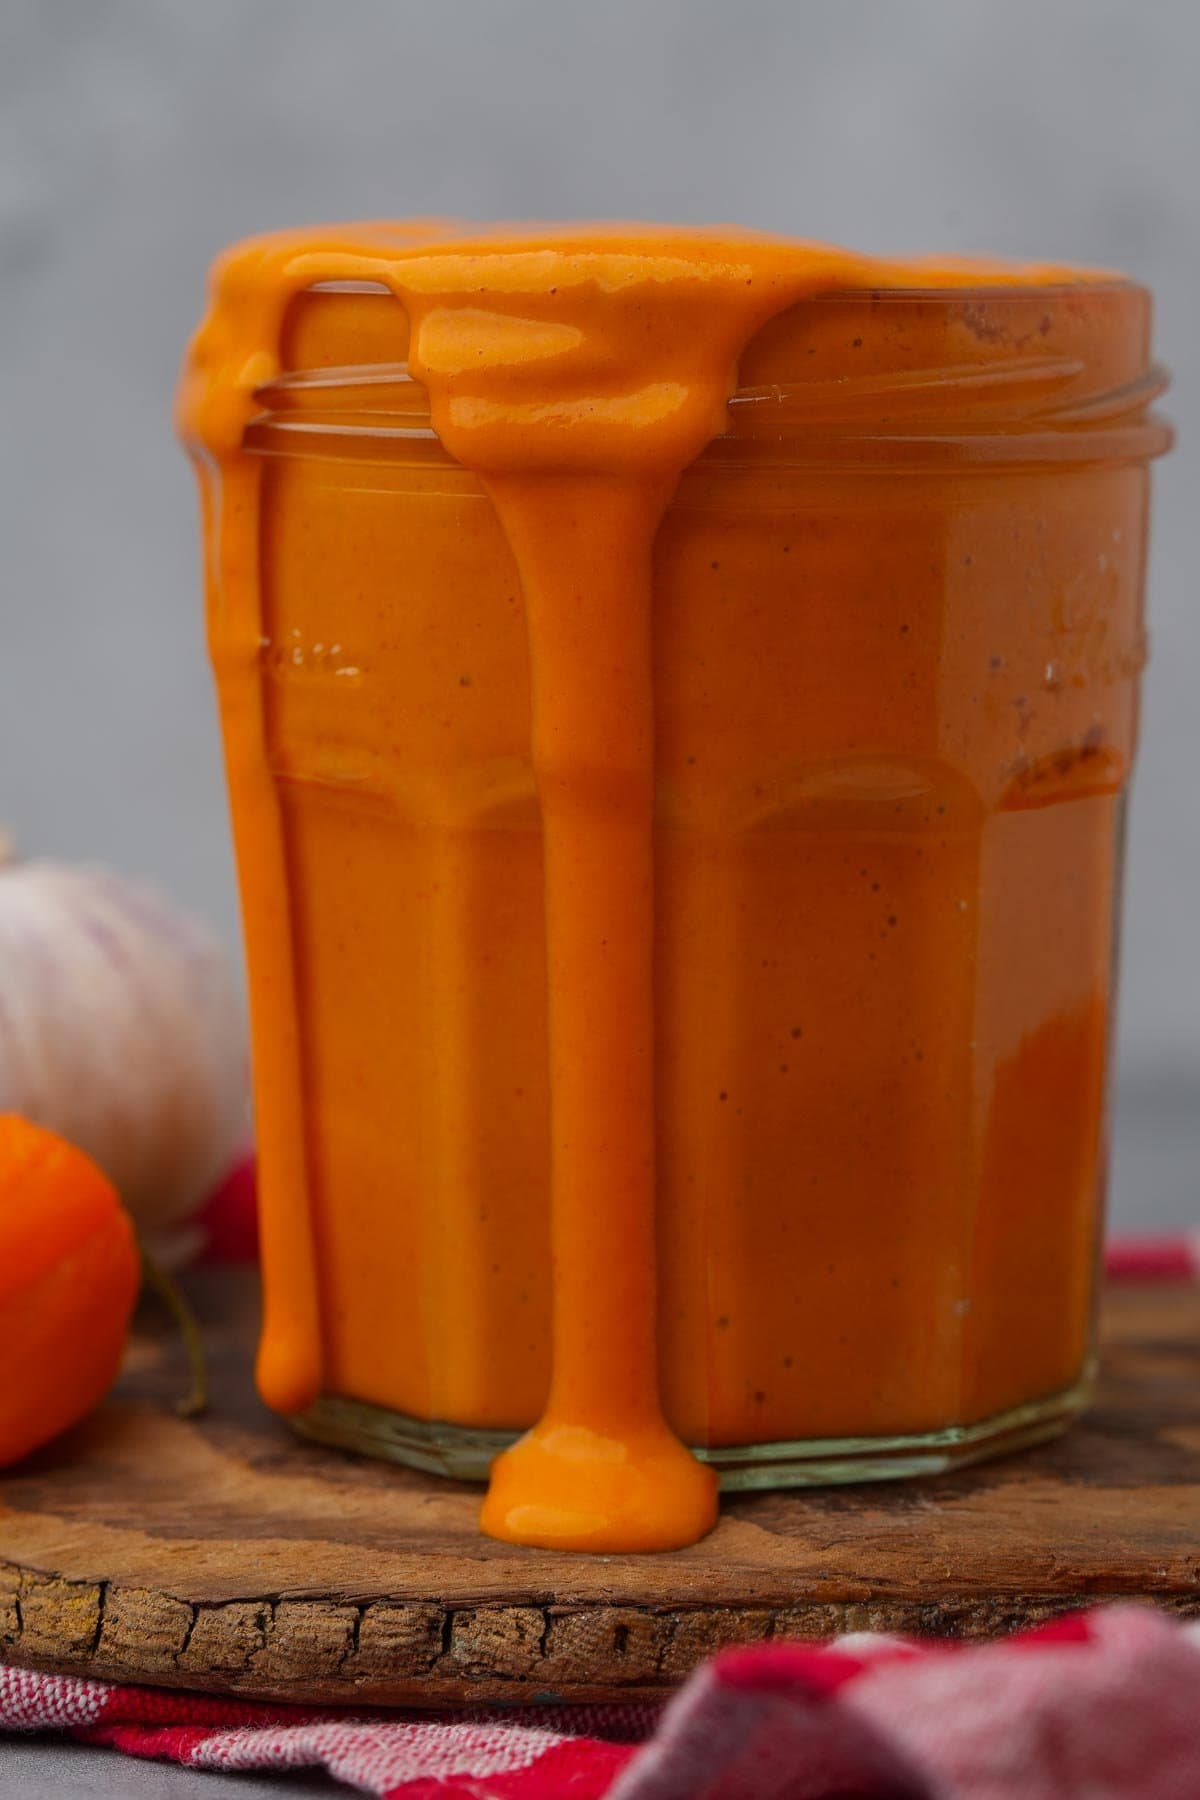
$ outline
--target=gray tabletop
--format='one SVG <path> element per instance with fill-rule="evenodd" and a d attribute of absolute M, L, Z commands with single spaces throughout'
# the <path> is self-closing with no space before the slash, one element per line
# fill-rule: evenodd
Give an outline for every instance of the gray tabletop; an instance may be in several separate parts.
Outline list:
<path fill-rule="evenodd" d="M 115 1800 L 283 1800 L 292 1795 L 314 1800 L 320 1795 L 346 1791 L 320 1772 L 274 1777 L 209 1773 L 127 1757 L 110 1749 L 63 1743 L 57 1739 L 35 1737 L 0 1741 L 0 1788 L 5 1800 L 86 1800 L 110 1795 Z"/>

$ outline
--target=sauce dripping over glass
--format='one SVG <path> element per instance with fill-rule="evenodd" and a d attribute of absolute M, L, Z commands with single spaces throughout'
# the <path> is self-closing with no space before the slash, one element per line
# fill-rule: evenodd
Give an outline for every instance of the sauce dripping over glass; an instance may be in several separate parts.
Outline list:
<path fill-rule="evenodd" d="M 640 227 L 468 229 L 421 222 L 283 233 L 239 247 L 218 265 L 211 312 L 190 350 L 180 402 L 181 429 L 200 461 L 215 606 L 254 580 L 258 538 L 257 470 L 241 444 L 259 390 L 278 376 L 284 314 L 295 295 L 323 282 L 382 282 L 410 315 L 410 370 L 428 389 L 434 426 L 448 452 L 483 479 L 519 567 L 528 630 L 533 692 L 532 751 L 543 822 L 549 1011 L 553 1278 L 551 1388 L 544 1417 L 495 1463 L 481 1522 L 488 1533 L 517 1543 L 600 1551 L 655 1551 L 693 1543 L 716 1522 L 717 1480 L 672 1433 L 660 1407 L 656 1343 L 653 928 L 654 704 L 651 661 L 651 561 L 656 530 L 683 471 L 721 429 L 742 347 L 775 313 L 829 290 L 1095 280 L 1083 272 L 967 261 L 886 263 L 826 246 L 735 232 Z M 257 1040 L 259 1121 L 294 1161 L 276 1165 L 262 1199 L 270 1269 L 257 1379 L 267 1401 L 281 1412 L 303 1412 L 321 1389 L 320 1338 L 311 1228 L 289 1197 L 303 1190 L 295 1031 L 286 1003 L 290 954 L 286 924 L 270 908 L 264 866 L 279 853 L 276 805 L 265 770 L 240 825 L 245 908 L 261 996 L 276 996 L 276 1015 Z M 262 734 L 262 717 L 243 694 L 225 707 L 226 743 Z"/>

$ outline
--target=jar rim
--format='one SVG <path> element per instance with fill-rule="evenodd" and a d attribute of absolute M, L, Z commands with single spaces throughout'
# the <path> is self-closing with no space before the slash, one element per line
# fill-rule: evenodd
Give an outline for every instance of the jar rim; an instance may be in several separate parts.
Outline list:
<path fill-rule="evenodd" d="M 710 462 L 766 455 L 802 463 L 905 461 L 1020 464 L 1155 456 L 1170 446 L 1170 427 L 1148 410 L 1167 384 L 1166 371 L 1150 357 L 1151 296 L 1144 286 L 1121 277 L 1094 281 L 913 288 L 841 289 L 803 299 L 777 313 L 744 349 L 723 424 L 701 456 Z M 312 284 L 292 301 L 281 341 L 283 370 L 255 392 L 261 411 L 246 433 L 247 448 L 273 453 L 444 458 L 431 424 L 426 389 L 409 371 L 407 325 L 401 304 L 380 281 L 356 280 Z"/>
<path fill-rule="evenodd" d="M 1122 273 L 1086 275 L 1076 280 L 1021 280 L 1001 281 L 981 277 L 979 281 L 951 287 L 925 284 L 864 286 L 860 288 L 831 288 L 795 301 L 791 305 L 801 307 L 833 301 L 861 302 L 865 300 L 924 299 L 945 304 L 958 303 L 980 296 L 1000 298 L 1047 294 L 1055 296 L 1093 296 L 1119 290 L 1136 291 L 1149 297 L 1150 291 L 1146 284 Z M 316 282 L 301 291 L 305 294 L 373 295 L 390 300 L 396 298 L 384 282 L 356 279 Z"/>

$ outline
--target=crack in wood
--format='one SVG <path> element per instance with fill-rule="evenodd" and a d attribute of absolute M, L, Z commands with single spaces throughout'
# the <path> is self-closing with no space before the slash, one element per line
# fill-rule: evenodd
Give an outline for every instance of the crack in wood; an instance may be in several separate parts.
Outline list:
<path fill-rule="evenodd" d="M 345 1651 L 337 1664 L 337 1673 L 340 1677 L 345 1673 L 347 1664 L 353 1661 L 359 1654 L 361 1633 L 366 1607 L 360 1605 L 355 1607 L 350 1627 L 349 1640 Z"/>
<path fill-rule="evenodd" d="M 94 1661 L 99 1652 L 106 1620 L 110 1586 L 108 1580 L 99 1583 L 95 1625 L 90 1650 L 90 1658 Z"/>
<path fill-rule="evenodd" d="M 186 1624 L 182 1642 L 175 1658 L 177 1667 L 187 1655 L 199 1616 L 199 1606 L 193 1602 L 190 1606 L 190 1615 Z"/>

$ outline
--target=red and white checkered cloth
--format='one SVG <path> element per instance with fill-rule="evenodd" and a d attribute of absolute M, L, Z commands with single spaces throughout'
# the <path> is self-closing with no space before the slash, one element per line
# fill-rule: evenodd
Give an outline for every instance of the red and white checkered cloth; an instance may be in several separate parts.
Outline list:
<path fill-rule="evenodd" d="M 1200 1228 L 1171 1235 L 1153 1236 L 1119 1236 L 1109 1241 L 1105 1255 L 1105 1271 L 1110 1280 L 1186 1282 L 1200 1280 Z"/>
<path fill-rule="evenodd" d="M 1200 1794 L 1200 1624 L 1183 1625 L 1146 1607 L 1116 1606 L 1076 1615 L 1006 1641 L 976 1645 L 926 1644 L 866 1634 L 818 1646 L 782 1643 L 730 1650 L 700 1669 L 666 1708 L 619 1706 L 444 1717 L 261 1706 L 0 1668 L 0 1731 L 68 1731 L 76 1738 L 201 1769 L 278 1771 L 315 1767 L 369 1794 L 407 1800 L 797 1800 L 1195 1800 Z"/>

